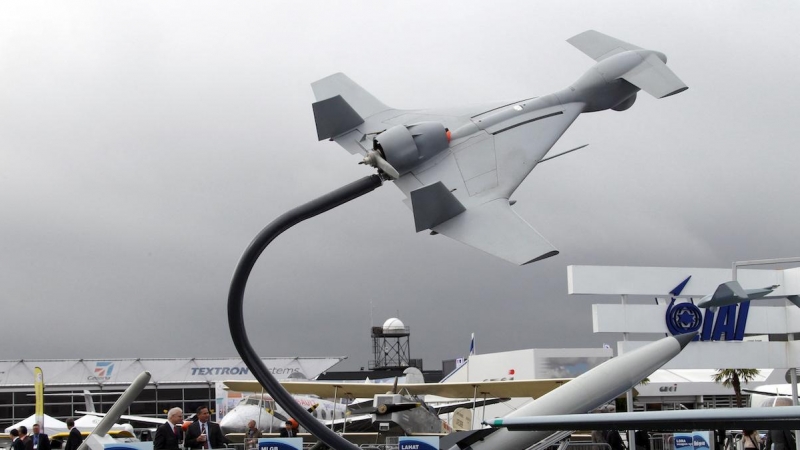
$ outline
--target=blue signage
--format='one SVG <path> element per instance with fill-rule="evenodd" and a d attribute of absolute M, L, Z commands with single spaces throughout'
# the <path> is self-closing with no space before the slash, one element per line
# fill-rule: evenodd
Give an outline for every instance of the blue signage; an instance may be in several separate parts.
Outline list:
<path fill-rule="evenodd" d="M 692 301 L 677 303 L 675 297 L 672 297 L 671 302 L 667 309 L 665 318 L 668 329 L 672 335 L 677 335 L 697 331 L 701 331 L 695 339 L 703 341 L 735 340 L 739 341 L 743 340 L 750 302 L 748 301 L 739 304 L 720 307 L 715 313 L 710 307 L 703 313 Z M 678 296 L 691 277 L 691 275 L 670 292 L 673 296 Z"/>
<path fill-rule="evenodd" d="M 710 450 L 709 440 L 710 442 L 710 433 L 707 431 L 697 431 L 690 433 L 676 433 L 673 435 L 674 441 L 673 450 Z"/>
<path fill-rule="evenodd" d="M 149 442 L 118 442 L 103 444 L 103 449 L 106 450 L 153 450 L 153 442 L 151 441 Z"/>
<path fill-rule="evenodd" d="M 398 440 L 398 450 L 439 450 L 439 436 L 401 436 Z"/>
<path fill-rule="evenodd" d="M 258 450 L 302 450 L 303 446 L 303 441 L 301 437 L 294 437 L 290 438 L 258 438 Z"/>

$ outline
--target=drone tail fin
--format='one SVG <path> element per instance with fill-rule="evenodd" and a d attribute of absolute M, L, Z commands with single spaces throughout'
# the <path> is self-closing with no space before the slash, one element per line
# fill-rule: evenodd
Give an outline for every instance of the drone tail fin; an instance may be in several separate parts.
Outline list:
<path fill-rule="evenodd" d="M 596 61 L 600 61 L 616 54 L 626 51 L 641 50 L 641 48 L 591 29 L 566 40 L 572 45 L 582 52 Z"/>
<path fill-rule="evenodd" d="M 599 62 L 617 54 L 628 51 L 638 52 L 642 58 L 642 62 L 620 77 L 656 98 L 662 98 L 676 94 L 688 89 L 685 83 L 676 76 L 666 65 L 666 57 L 663 53 L 646 50 L 626 42 L 593 30 L 588 30 L 571 38 L 567 41 L 588 56 Z"/>

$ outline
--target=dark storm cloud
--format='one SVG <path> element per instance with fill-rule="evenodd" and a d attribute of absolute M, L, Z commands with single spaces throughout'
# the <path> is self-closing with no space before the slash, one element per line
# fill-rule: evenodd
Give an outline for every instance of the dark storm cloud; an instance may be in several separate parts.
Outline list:
<path fill-rule="evenodd" d="M 17 3 L 0 5 L 0 146 L 1 168 L 0 275 L 4 308 L 16 314 L 4 323 L 4 358 L 233 356 L 224 313 L 228 284 L 238 256 L 259 229 L 286 210 L 370 172 L 334 143 L 315 141 L 310 83 L 337 71 L 345 72 L 383 101 L 397 108 L 424 108 L 517 99 L 549 93 L 577 79 L 593 62 L 564 41 L 589 28 L 668 54 L 670 66 L 691 88 L 683 94 L 658 101 L 643 93 L 630 111 L 582 115 L 553 151 L 590 143 L 589 148 L 538 167 L 516 193 L 516 210 L 560 250 L 560 256 L 519 268 L 447 239 L 413 233 L 413 221 L 398 190 L 391 185 L 290 230 L 271 246 L 254 274 L 246 305 L 251 338 L 263 356 L 349 354 L 351 368 L 365 365 L 370 356 L 369 327 L 397 314 L 412 330 L 412 356 L 426 359 L 426 368 L 466 353 L 472 331 L 482 352 L 535 347 L 598 346 L 617 337 L 591 334 L 591 298 L 566 295 L 566 265 L 593 264 L 729 267 L 731 260 L 798 256 L 798 141 L 794 127 L 800 73 L 794 47 L 798 8 L 794 2 L 685 2 L 664 4 L 573 2 L 321 3 L 150 3 L 122 4 L 100 2 L 75 5 Z M 48 326 L 32 328 L 29 317 L 45 316 Z"/>

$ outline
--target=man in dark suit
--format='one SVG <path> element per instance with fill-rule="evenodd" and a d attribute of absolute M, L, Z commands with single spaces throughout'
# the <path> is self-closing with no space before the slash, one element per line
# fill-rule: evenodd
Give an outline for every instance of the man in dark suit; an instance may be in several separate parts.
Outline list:
<path fill-rule="evenodd" d="M 18 427 L 20 435 L 20 439 L 23 445 L 24 450 L 33 450 L 33 442 L 28 433 L 27 427 L 23 425 Z"/>
<path fill-rule="evenodd" d="M 37 423 L 35 423 L 32 428 L 32 437 L 34 448 L 36 450 L 51 450 L 50 442 L 49 437 L 47 434 L 41 432 L 40 425 Z"/>
<path fill-rule="evenodd" d="M 284 425 L 285 425 L 283 429 L 280 430 L 280 437 L 297 437 L 297 432 L 295 431 L 293 427 L 293 423 L 290 421 L 286 421 Z"/>
<path fill-rule="evenodd" d="M 64 450 L 77 450 L 83 441 L 83 437 L 78 429 L 74 426 L 74 419 L 70 418 L 66 420 L 66 424 L 69 430 L 69 435 L 64 446 Z"/>
<path fill-rule="evenodd" d="M 210 421 L 210 410 L 206 407 L 202 406 L 197 409 L 196 415 L 198 420 L 190 425 L 186 433 L 185 445 L 192 449 L 214 449 L 223 448 L 231 442 L 223 434 L 218 424 Z"/>
<path fill-rule="evenodd" d="M 153 442 L 153 450 L 179 450 L 183 435 L 181 428 L 183 417 L 183 413 L 180 408 L 176 407 L 169 410 L 168 415 L 167 422 L 161 425 L 157 428 Z"/>
<path fill-rule="evenodd" d="M 24 445 L 22 441 L 21 441 L 19 437 L 20 433 L 17 429 L 12 429 L 8 432 L 12 439 L 11 449 L 14 450 L 24 450 Z"/>

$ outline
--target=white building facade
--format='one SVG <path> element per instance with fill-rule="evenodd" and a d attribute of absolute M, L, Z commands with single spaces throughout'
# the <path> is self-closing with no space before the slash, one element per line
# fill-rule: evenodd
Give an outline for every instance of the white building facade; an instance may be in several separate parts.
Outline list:
<path fill-rule="evenodd" d="M 126 387 L 143 371 L 151 372 L 151 381 L 126 413 L 134 415 L 166 418 L 166 410 L 177 406 L 190 413 L 200 406 L 207 406 L 217 411 L 216 382 L 226 380 L 253 380 L 253 376 L 240 358 L 223 358 L 209 359 L 201 358 L 155 359 L 140 358 L 136 359 L 28 360 L 0 360 L 0 429 L 34 414 L 34 367 L 40 367 L 43 372 L 45 388 L 45 413 L 60 420 L 76 416 L 75 410 L 86 410 L 83 390 L 91 391 L 95 408 L 99 412 L 107 411 Z M 277 379 L 297 378 L 312 379 L 342 361 L 344 357 L 299 358 L 262 358 L 263 362 Z"/>
<path fill-rule="evenodd" d="M 695 331 L 699 333 L 697 341 L 691 344 L 650 378 L 651 383 L 637 387 L 639 407 L 647 403 L 680 404 L 695 408 L 701 404 L 712 407 L 732 406 L 728 404 L 714 404 L 718 396 L 732 396 L 732 390 L 711 381 L 711 375 L 718 369 L 760 368 L 761 376 L 745 387 L 752 389 L 763 384 L 785 383 L 788 369 L 800 366 L 800 343 L 792 339 L 800 330 L 800 308 L 785 300 L 766 302 L 758 300 L 712 309 L 699 309 L 693 302 L 714 292 L 720 284 L 732 281 L 732 269 L 610 266 L 569 266 L 568 271 L 568 290 L 571 295 L 616 296 L 620 304 L 592 304 L 593 331 L 597 333 L 623 333 L 623 340 L 617 343 L 618 354 L 629 352 L 663 336 Z M 766 299 L 783 299 L 791 295 L 800 295 L 800 268 L 774 270 L 738 270 L 735 277 L 745 290 L 779 285 Z M 651 336 L 652 340 L 641 340 L 642 336 Z M 629 335 L 636 335 L 638 340 L 629 339 Z M 642 304 L 642 297 L 651 304 Z"/>

